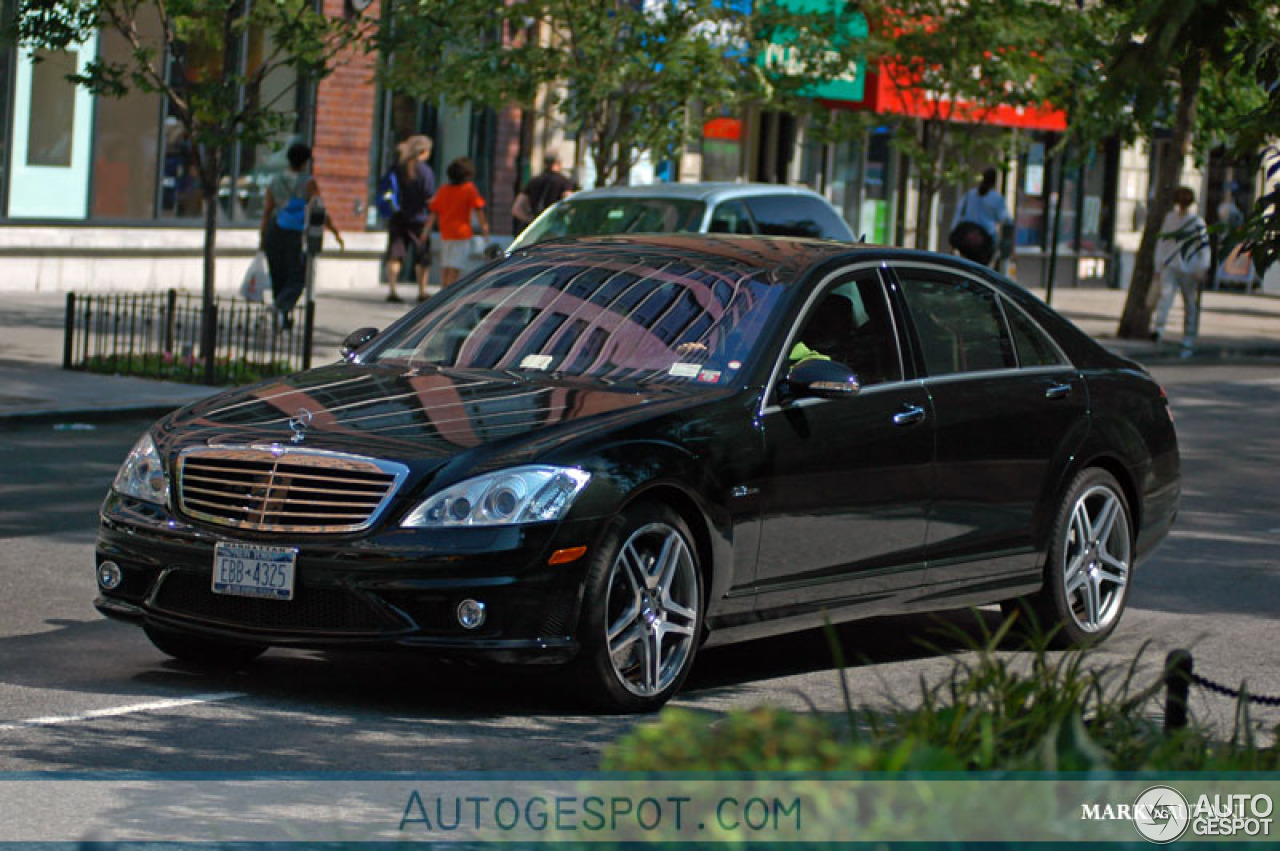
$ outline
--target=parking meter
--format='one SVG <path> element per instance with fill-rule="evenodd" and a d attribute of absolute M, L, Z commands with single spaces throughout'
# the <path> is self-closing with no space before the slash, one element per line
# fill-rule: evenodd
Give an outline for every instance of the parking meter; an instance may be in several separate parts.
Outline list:
<path fill-rule="evenodd" d="M 322 200 L 318 196 L 311 199 L 307 207 L 307 221 L 305 233 L 305 249 L 307 254 L 312 257 L 318 254 L 322 249 L 324 228 L 326 220 L 326 210 Z"/>

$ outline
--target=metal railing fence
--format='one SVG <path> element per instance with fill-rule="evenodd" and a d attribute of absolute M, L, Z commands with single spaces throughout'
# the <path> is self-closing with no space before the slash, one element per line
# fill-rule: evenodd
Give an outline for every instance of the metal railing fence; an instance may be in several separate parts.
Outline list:
<path fill-rule="evenodd" d="M 67 293 L 62 366 L 66 369 L 204 383 L 206 376 L 201 340 L 202 297 L 198 294 L 173 290 L 155 292 L 81 295 Z M 282 329 L 280 318 L 272 303 L 255 303 L 236 298 L 215 298 L 215 384 L 239 384 L 310 367 L 309 347 L 314 321 L 314 304 L 301 300 L 292 313 L 292 329 Z"/>

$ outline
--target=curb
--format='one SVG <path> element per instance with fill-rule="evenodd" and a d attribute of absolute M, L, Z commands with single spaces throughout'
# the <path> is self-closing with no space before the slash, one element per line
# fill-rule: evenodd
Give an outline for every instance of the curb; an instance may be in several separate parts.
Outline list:
<path fill-rule="evenodd" d="M 12 425 L 34 425 L 52 422 L 67 422 L 74 421 L 90 423 L 104 423 L 146 418 L 156 420 L 173 411 L 192 402 L 162 403 L 141 404 L 134 406 L 119 406 L 110 408 L 62 409 L 0 412 L 0 427 Z"/>

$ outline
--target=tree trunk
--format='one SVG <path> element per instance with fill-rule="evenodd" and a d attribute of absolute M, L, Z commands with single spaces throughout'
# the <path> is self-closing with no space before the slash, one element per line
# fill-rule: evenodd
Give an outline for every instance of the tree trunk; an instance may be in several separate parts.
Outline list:
<path fill-rule="evenodd" d="M 920 150 L 922 155 L 919 159 L 920 168 L 917 179 L 917 205 L 914 225 L 915 229 L 914 247 L 918 249 L 927 249 L 929 221 L 930 196 L 932 191 L 932 183 L 931 174 L 926 174 L 924 169 L 933 166 L 929 156 L 930 126 L 928 120 L 920 120 Z"/>
<path fill-rule="evenodd" d="M 1172 207 L 1172 195 L 1180 181 L 1182 162 L 1188 150 L 1197 107 L 1202 73 L 1202 57 L 1198 50 L 1190 50 L 1179 70 L 1179 91 L 1174 123 L 1171 134 L 1169 155 L 1159 164 L 1156 191 L 1145 224 L 1122 317 L 1116 335 L 1123 339 L 1143 339 L 1150 333 L 1151 309 L 1148 303 L 1148 295 L 1155 279 L 1154 255 L 1164 218 Z"/>
<path fill-rule="evenodd" d="M 204 368 L 204 384 L 214 384 L 216 380 L 216 321 L 214 297 L 216 282 L 215 256 L 217 223 L 219 158 L 215 149 L 206 151 L 200 164 L 202 193 L 204 209 L 204 228 L 201 325 L 200 334 L 202 359 Z"/>

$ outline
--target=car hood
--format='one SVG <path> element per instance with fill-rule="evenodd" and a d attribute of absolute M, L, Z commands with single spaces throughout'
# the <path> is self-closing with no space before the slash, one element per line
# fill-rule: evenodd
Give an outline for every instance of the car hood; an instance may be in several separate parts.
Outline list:
<path fill-rule="evenodd" d="M 301 449 L 319 449 L 402 461 L 422 470 L 469 451 L 503 455 L 506 461 L 533 460 L 544 450 L 600 428 L 625 424 L 689 403 L 690 390 L 658 387 L 640 390 L 542 380 L 536 381 L 462 372 L 339 363 L 219 394 L 175 412 L 163 422 L 158 435 L 164 447 L 173 452 L 192 446 L 238 446 L 273 445 Z"/>

